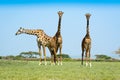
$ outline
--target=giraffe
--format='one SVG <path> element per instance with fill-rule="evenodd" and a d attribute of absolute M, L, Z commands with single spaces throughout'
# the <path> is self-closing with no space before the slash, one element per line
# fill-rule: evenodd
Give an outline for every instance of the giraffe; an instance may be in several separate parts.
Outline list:
<path fill-rule="evenodd" d="M 59 18 L 58 25 L 58 29 L 55 35 L 54 36 L 56 40 L 56 47 L 57 45 L 56 54 L 58 50 L 59 48 L 60 58 L 60 63 L 62 66 L 62 44 L 63 40 L 62 42 L 61 29 L 61 22 L 62 16 L 64 12 L 60 11 L 58 13 Z"/>
<path fill-rule="evenodd" d="M 90 62 L 90 57 L 91 53 L 90 55 L 91 45 L 91 40 L 89 32 L 89 19 L 91 15 L 92 14 L 86 13 L 88 14 L 85 14 L 87 21 L 87 27 L 86 31 L 87 29 L 86 33 L 87 32 L 84 38 L 83 37 L 81 48 L 82 46 L 82 60 L 81 64 L 83 65 L 83 60 L 84 52 L 85 50 L 85 55 L 86 59 L 85 57 L 86 61 L 86 67 L 88 65 L 88 61 L 89 59 L 90 68 L 92 66 Z"/>
<path fill-rule="evenodd" d="M 56 52 L 55 54 L 56 50 L 56 42 L 53 37 L 48 36 L 42 29 L 25 29 L 21 27 L 20 28 L 19 30 L 18 28 L 18 32 L 17 30 L 16 35 L 22 34 L 23 33 L 31 35 L 35 35 L 37 38 L 37 42 L 40 56 L 40 61 L 39 65 L 41 65 L 42 62 L 42 58 L 41 45 L 43 49 L 44 57 L 45 65 L 47 65 L 46 60 L 46 51 L 45 47 L 48 47 L 49 50 L 52 51 L 53 55 L 55 55 L 54 58 L 54 62 L 56 63 Z"/>

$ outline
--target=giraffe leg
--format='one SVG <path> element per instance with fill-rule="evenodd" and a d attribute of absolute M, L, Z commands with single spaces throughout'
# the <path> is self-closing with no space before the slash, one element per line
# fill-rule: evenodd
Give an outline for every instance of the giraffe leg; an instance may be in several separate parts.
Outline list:
<path fill-rule="evenodd" d="M 81 65 L 83 65 L 83 62 L 84 52 L 82 52 L 82 58 Z"/>
<path fill-rule="evenodd" d="M 91 61 L 89 64 L 90 64 L 90 67 L 92 67 Z"/>
<path fill-rule="evenodd" d="M 89 51 L 89 63 L 91 68 L 92 66 L 91 61 L 90 56 L 91 58 L 90 49 Z"/>
<path fill-rule="evenodd" d="M 88 59 L 86 55 L 86 68 L 88 65 L 88 60 L 87 62 Z"/>
<path fill-rule="evenodd" d="M 54 60 L 54 51 L 51 51 L 51 65 L 55 65 Z"/>
<path fill-rule="evenodd" d="M 46 50 L 44 44 L 43 47 L 44 59 L 45 65 L 47 65 L 46 58 Z"/>
<path fill-rule="evenodd" d="M 41 49 L 41 45 L 38 44 L 38 47 L 40 56 L 40 60 L 39 65 L 43 64 L 42 63 L 42 54 Z"/>
<path fill-rule="evenodd" d="M 54 60 L 54 56 L 55 55 L 51 54 L 51 65 L 55 65 Z"/>
<path fill-rule="evenodd" d="M 86 50 L 86 68 L 88 65 L 88 50 Z"/>
<path fill-rule="evenodd" d="M 84 49 L 82 49 L 82 58 L 81 65 L 83 65 L 83 61 L 84 53 Z"/>
<path fill-rule="evenodd" d="M 56 65 L 56 61 L 58 61 L 55 49 L 53 49 L 54 55 L 54 62 Z"/>
<path fill-rule="evenodd" d="M 86 68 L 88 65 L 88 60 L 87 62 L 88 58 L 86 56 Z"/>
<path fill-rule="evenodd" d="M 51 65 L 55 64 L 54 63 L 54 56 L 53 51 L 49 46 L 48 48 L 51 54 Z"/>
<path fill-rule="evenodd" d="M 54 53 L 54 62 L 56 65 L 56 55 Z"/>
<path fill-rule="evenodd" d="M 60 45 L 60 65 L 62 65 L 62 45 Z"/>

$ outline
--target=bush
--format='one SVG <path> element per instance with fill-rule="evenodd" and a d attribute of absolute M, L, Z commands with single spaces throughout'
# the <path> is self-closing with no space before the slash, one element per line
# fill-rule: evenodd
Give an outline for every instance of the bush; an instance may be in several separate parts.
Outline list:
<path fill-rule="evenodd" d="M 63 58 L 72 58 L 67 54 L 62 54 L 62 57 Z M 61 55 L 59 54 L 57 54 L 57 57 L 60 57 Z"/>
<path fill-rule="evenodd" d="M 73 59 L 69 58 L 64 58 L 63 61 L 73 61 Z"/>
<path fill-rule="evenodd" d="M 0 59 L 2 59 L 2 56 L 0 56 Z"/>
<path fill-rule="evenodd" d="M 95 55 L 96 57 L 96 61 L 105 61 L 113 59 L 112 58 L 106 55 L 100 54 L 102 55 Z"/>

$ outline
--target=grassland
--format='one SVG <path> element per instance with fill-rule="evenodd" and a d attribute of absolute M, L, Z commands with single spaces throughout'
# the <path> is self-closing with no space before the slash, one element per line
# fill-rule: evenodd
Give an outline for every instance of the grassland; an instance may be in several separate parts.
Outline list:
<path fill-rule="evenodd" d="M 79 61 L 73 62 L 64 62 L 62 66 L 58 66 L 58 65 L 53 66 L 49 65 L 49 64 L 45 66 L 46 65 L 38 65 L 38 61 L 10 61 L 0 60 L 0 80 L 120 80 L 120 62 L 93 62 L 92 65 L 93 65 L 90 69 L 90 67 L 81 66 Z"/>

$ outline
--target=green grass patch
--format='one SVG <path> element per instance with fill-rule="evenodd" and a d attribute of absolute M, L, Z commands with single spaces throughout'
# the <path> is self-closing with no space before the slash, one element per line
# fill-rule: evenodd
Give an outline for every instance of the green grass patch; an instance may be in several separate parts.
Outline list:
<path fill-rule="evenodd" d="M 38 61 L 23 61 L 9 60 L 11 61 L 5 60 L 0 60 L 0 80 L 119 80 L 120 78 L 120 62 L 94 62 L 93 61 L 91 69 L 90 67 L 83 66 L 79 65 L 81 64 L 80 61 L 72 62 L 63 62 L 63 65 L 53 65 L 51 66 L 48 61 L 48 65 L 38 65 Z"/>

